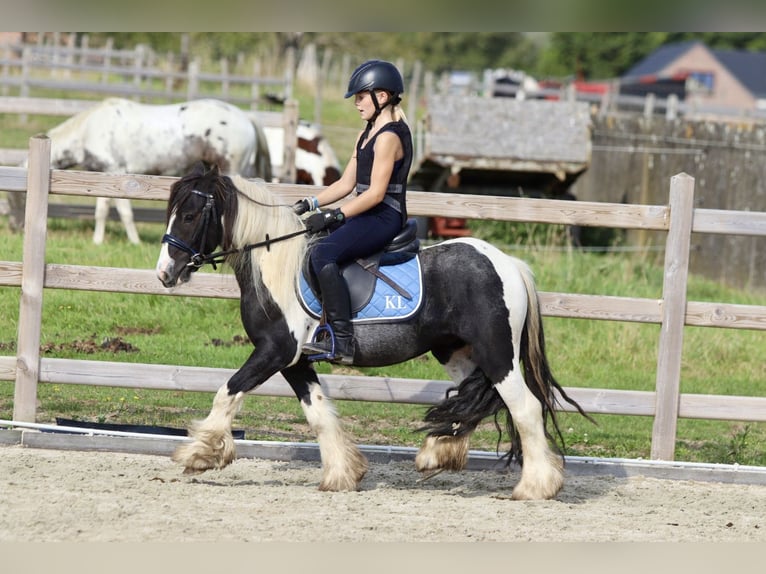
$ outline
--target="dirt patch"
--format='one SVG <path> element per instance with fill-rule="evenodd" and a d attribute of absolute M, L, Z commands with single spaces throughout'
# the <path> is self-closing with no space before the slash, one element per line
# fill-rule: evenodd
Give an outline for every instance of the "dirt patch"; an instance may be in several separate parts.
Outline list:
<path fill-rule="evenodd" d="M 137 347 L 119 337 L 111 338 L 107 337 L 98 342 L 93 338 L 81 341 L 77 340 L 71 342 L 57 343 L 47 343 L 42 345 L 40 349 L 42 353 L 50 353 L 64 351 L 73 351 L 85 354 L 91 354 L 104 351 L 109 352 L 114 354 L 127 352 L 128 353 L 140 351 Z"/>
<path fill-rule="evenodd" d="M 219 338 L 214 338 L 208 343 L 206 343 L 207 346 L 222 347 L 245 346 L 252 346 L 252 343 L 248 337 L 240 335 L 236 335 L 229 341 L 225 341 Z"/>
<path fill-rule="evenodd" d="M 411 462 L 372 464 L 359 492 L 323 493 L 317 490 L 320 476 L 319 463 L 299 461 L 281 462 L 242 458 L 222 470 L 187 478 L 168 457 L 104 452 L 59 451 L 7 446 L 0 449 L 0 541 L 297 541 L 365 541 L 369 542 L 458 541 L 766 541 L 766 486 L 727 484 L 633 477 L 629 478 L 569 476 L 562 492 L 553 501 L 521 502 L 509 500 L 518 476 L 517 472 L 473 471 L 441 474 L 421 484 Z"/>

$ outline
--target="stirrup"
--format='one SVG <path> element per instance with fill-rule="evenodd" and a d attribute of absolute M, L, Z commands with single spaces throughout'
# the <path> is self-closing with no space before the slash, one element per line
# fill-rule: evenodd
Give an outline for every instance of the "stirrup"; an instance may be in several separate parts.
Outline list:
<path fill-rule="evenodd" d="M 331 346 L 330 351 L 326 352 L 307 355 L 308 361 L 312 362 L 325 360 L 330 361 L 334 360 L 336 356 L 335 352 L 336 348 L 336 339 L 334 331 L 329 323 L 325 323 L 317 326 L 311 339 L 310 343 L 317 343 L 320 335 L 325 332 L 329 335 L 330 344 Z"/>

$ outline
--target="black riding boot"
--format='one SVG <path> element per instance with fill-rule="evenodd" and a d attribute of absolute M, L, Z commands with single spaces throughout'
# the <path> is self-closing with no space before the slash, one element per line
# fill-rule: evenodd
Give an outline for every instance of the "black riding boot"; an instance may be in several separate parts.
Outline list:
<path fill-rule="evenodd" d="M 354 349 L 353 326 L 351 320 L 350 297 L 348 288 L 336 264 L 332 263 L 324 266 L 319 273 L 318 278 L 326 321 L 333 330 L 335 341 L 335 354 L 325 360 L 349 365 L 353 363 Z M 314 342 L 309 342 L 302 347 L 302 353 L 309 355 L 331 353 L 333 344 L 331 338 L 327 338 Z"/>

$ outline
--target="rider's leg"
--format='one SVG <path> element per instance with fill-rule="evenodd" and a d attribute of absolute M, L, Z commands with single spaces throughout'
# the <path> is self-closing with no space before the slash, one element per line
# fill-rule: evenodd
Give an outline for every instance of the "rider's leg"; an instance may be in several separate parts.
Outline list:
<path fill-rule="evenodd" d="M 334 335 L 334 355 L 328 357 L 328 360 L 352 365 L 354 352 L 353 326 L 351 319 L 350 299 L 348 289 L 336 263 L 329 263 L 320 270 L 318 277 L 321 293 L 322 302 L 327 322 L 330 326 Z M 315 342 L 310 342 L 303 346 L 302 350 L 304 354 L 322 354 L 333 353 L 333 340 L 330 338 Z"/>

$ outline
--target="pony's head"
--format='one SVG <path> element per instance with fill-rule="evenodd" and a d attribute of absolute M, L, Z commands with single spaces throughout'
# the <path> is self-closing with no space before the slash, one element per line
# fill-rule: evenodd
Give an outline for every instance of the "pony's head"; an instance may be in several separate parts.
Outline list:
<path fill-rule="evenodd" d="M 201 266 L 200 257 L 212 253 L 220 244 L 225 250 L 232 240 L 224 230 L 223 216 L 235 217 L 236 206 L 234 185 L 229 177 L 221 175 L 217 166 L 208 170 L 204 164 L 198 163 L 192 171 L 175 182 L 171 187 L 166 216 L 166 233 L 163 238 L 161 251 L 156 268 L 158 277 L 165 287 L 172 287 L 178 282 L 187 282 L 191 274 Z"/>

